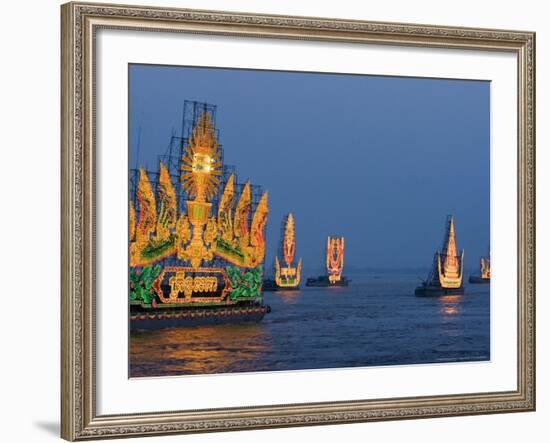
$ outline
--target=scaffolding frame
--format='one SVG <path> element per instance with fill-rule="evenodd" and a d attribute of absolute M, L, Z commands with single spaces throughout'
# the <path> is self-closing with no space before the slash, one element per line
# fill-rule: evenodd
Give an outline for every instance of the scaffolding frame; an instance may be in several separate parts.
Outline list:
<path fill-rule="evenodd" d="M 231 175 L 234 175 L 235 203 L 239 199 L 246 184 L 240 182 L 234 165 L 226 165 L 224 159 L 224 150 L 220 140 L 220 131 L 217 127 L 217 105 L 204 102 L 185 100 L 183 104 L 181 126 L 179 136 L 173 131 L 167 148 L 164 153 L 157 156 L 159 162 L 163 163 L 166 167 L 175 190 L 178 214 L 185 212 L 188 197 L 181 185 L 181 167 L 184 151 L 189 142 L 193 130 L 203 113 L 207 113 L 214 128 L 222 165 L 222 171 L 218 191 L 211 201 L 211 216 L 216 216 L 223 191 Z M 130 198 L 133 203 L 137 219 L 139 216 L 139 208 L 137 202 L 136 192 L 139 180 L 139 167 L 129 169 L 129 186 Z M 250 184 L 251 207 L 256 208 L 263 194 L 263 188 L 259 185 Z M 156 195 L 160 172 L 144 169 Z M 178 258 L 170 257 L 159 262 L 162 266 L 174 265 L 178 264 Z M 220 266 L 224 264 L 224 260 L 216 257 L 212 261 L 213 266 Z M 251 209 L 248 216 L 248 225 L 251 226 L 253 214 Z M 140 149 L 141 127 L 138 139 L 138 154 Z M 157 201 L 157 212 L 159 209 Z"/>

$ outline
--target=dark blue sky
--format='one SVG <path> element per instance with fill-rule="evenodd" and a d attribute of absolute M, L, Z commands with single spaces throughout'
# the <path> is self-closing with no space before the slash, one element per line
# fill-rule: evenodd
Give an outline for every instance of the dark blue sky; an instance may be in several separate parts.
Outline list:
<path fill-rule="evenodd" d="M 279 241 L 280 221 L 289 210 L 295 215 L 297 239 L 297 257 L 302 256 L 305 268 L 322 267 L 327 234 L 338 234 L 346 237 L 346 264 L 353 267 L 400 268 L 428 267 L 435 249 L 441 245 L 446 214 L 455 214 L 459 248 L 465 248 L 466 267 L 477 267 L 479 256 L 486 253 L 489 241 L 490 195 L 490 82 L 352 75 L 131 65 L 130 73 L 130 165 L 135 166 L 138 133 L 141 126 L 139 163 L 157 170 L 157 155 L 165 153 L 173 130 L 180 132 L 183 100 L 205 101 L 217 105 L 217 125 L 227 164 L 235 165 L 240 181 L 248 179 L 269 191 L 269 219 L 267 229 L 267 264 L 271 263 Z"/>

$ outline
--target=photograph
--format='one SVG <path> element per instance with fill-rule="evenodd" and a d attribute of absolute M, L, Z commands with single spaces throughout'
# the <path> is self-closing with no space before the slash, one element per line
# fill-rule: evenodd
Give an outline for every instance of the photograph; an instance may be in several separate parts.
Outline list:
<path fill-rule="evenodd" d="M 61 89 L 39 87 L 58 101 L 61 114 L 43 113 L 48 129 L 60 129 L 60 162 L 50 168 L 45 158 L 40 169 L 58 174 L 60 273 L 55 273 L 61 292 L 61 305 L 45 304 L 39 315 L 58 323 L 59 354 L 46 345 L 37 347 L 59 357 L 61 413 L 60 435 L 68 441 L 224 432 L 224 437 L 242 439 L 246 430 L 261 430 L 267 440 L 280 438 L 274 428 L 300 427 L 315 439 L 335 440 L 325 432 L 369 428 L 373 438 L 396 440 L 404 431 L 414 441 L 441 434 L 425 427 L 437 426 L 461 440 L 505 430 L 502 435 L 521 441 L 525 426 L 487 425 L 501 414 L 532 412 L 537 408 L 536 295 L 536 190 L 539 179 L 536 174 L 536 51 L 543 14 L 523 22 L 515 9 L 505 20 L 489 5 L 455 9 L 446 17 L 432 5 L 413 5 L 416 12 L 386 4 L 320 5 L 244 5 L 226 10 L 208 0 L 197 9 L 191 5 L 136 5 L 71 2 L 61 5 L 57 40 L 60 60 L 44 51 L 32 52 L 46 63 L 56 59 Z M 404 428 L 427 417 L 416 438 Z M 55 305 L 60 315 L 46 310 Z"/>
<path fill-rule="evenodd" d="M 128 373 L 130 378 L 352 368 L 395 365 L 433 365 L 491 361 L 491 81 L 480 80 L 185 66 L 129 63 L 128 68 L 128 319 L 129 337 Z"/>

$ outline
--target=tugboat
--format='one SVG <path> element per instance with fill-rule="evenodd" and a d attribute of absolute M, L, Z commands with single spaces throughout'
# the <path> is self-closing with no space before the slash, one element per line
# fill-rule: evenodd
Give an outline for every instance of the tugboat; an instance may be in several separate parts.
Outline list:
<path fill-rule="evenodd" d="M 308 278 L 306 282 L 306 286 L 315 287 L 343 287 L 348 286 L 351 280 L 342 275 L 344 263 L 344 237 L 329 237 L 327 239 L 327 252 L 326 261 L 327 275 L 314 278 Z"/>
<path fill-rule="evenodd" d="M 459 255 L 457 250 L 454 223 L 454 218 L 450 215 L 447 219 L 447 226 L 445 238 L 441 252 L 437 250 L 434 256 L 433 265 L 427 279 L 420 286 L 415 289 L 415 296 L 421 296 L 459 295 L 464 293 L 464 289 L 462 284 L 463 276 L 464 249 Z"/>
<path fill-rule="evenodd" d="M 166 166 L 161 160 L 158 173 L 147 172 L 143 167 L 138 170 L 129 209 L 129 296 L 131 329 L 154 329 L 208 323 L 258 321 L 271 309 L 263 303 L 261 288 L 265 250 L 264 231 L 268 213 L 267 192 L 257 199 L 248 181 L 245 185 L 236 184 L 234 174 L 228 174 L 223 165 L 221 147 L 217 141 L 218 134 L 213 122 L 215 106 L 196 102 L 186 102 L 192 109 L 192 124 L 185 139 L 182 132 L 180 155 L 174 160 L 170 154 Z M 176 192 L 172 180 L 179 180 L 182 189 Z M 236 187 L 240 192 L 238 203 L 234 205 Z M 152 187 L 150 176 L 155 180 Z"/>
<path fill-rule="evenodd" d="M 476 284 L 486 284 L 490 283 L 491 276 L 490 261 L 490 256 L 485 257 L 481 257 L 480 262 L 480 276 L 472 275 L 469 278 L 469 283 Z"/>
<path fill-rule="evenodd" d="M 295 232 L 293 215 L 289 213 L 283 226 L 282 256 L 286 266 L 280 266 L 278 254 L 275 258 L 275 274 L 274 279 L 268 279 L 264 280 L 263 291 L 294 291 L 299 289 L 301 274 L 302 259 L 300 258 L 296 266 L 292 266 L 295 253 Z"/>

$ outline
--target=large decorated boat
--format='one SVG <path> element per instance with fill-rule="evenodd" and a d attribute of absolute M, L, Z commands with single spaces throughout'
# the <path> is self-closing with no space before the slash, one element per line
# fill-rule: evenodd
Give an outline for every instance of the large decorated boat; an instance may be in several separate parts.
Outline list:
<path fill-rule="evenodd" d="M 295 290 L 299 289 L 301 275 L 302 259 L 300 258 L 295 266 L 293 264 L 296 246 L 295 237 L 295 227 L 293 215 L 290 213 L 286 218 L 282 231 L 282 247 L 280 253 L 275 257 L 274 274 L 274 278 L 264 280 L 264 290 L 269 291 L 276 291 Z M 279 255 L 282 255 L 284 263 L 282 266 L 279 260 Z"/>
<path fill-rule="evenodd" d="M 352 281 L 343 276 L 344 258 L 344 237 L 329 237 L 327 239 L 326 264 L 327 275 L 323 275 L 315 278 L 308 278 L 306 282 L 306 286 L 326 287 L 336 287 L 347 286 Z"/>
<path fill-rule="evenodd" d="M 270 309 L 263 304 L 261 289 L 263 274 L 262 267 L 265 251 L 264 230 L 268 214 L 267 191 L 254 201 L 250 183 L 238 185 L 234 174 L 229 174 L 223 163 L 223 152 L 217 140 L 218 134 L 214 126 L 212 106 L 195 102 L 185 102 L 193 105 L 194 114 L 188 136 L 182 139 L 177 163 L 168 159 L 169 167 L 160 160 L 158 173 L 150 173 L 140 167 L 129 211 L 130 315 L 132 329 L 148 329 L 202 323 L 253 320 L 260 320 Z M 181 189 L 173 187 L 176 179 Z"/>
<path fill-rule="evenodd" d="M 489 255 L 486 257 L 480 257 L 480 276 L 474 275 L 469 276 L 469 282 L 475 284 L 479 284 L 490 283 L 491 277 L 491 266 L 490 257 Z"/>
<path fill-rule="evenodd" d="M 442 250 L 435 253 L 432 267 L 427 279 L 415 290 L 415 295 L 420 296 L 433 296 L 457 294 L 463 294 L 463 274 L 464 252 L 458 253 L 456 241 L 454 218 L 449 216 L 446 223 L 446 232 Z"/>

